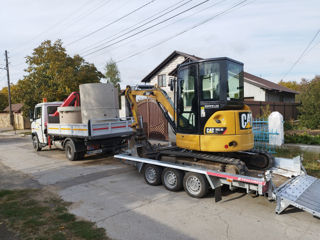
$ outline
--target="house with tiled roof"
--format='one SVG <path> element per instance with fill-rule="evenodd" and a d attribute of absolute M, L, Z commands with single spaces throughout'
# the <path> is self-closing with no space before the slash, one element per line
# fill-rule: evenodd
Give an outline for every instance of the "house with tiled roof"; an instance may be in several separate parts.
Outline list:
<path fill-rule="evenodd" d="M 12 112 L 17 113 L 21 113 L 23 105 L 23 103 L 19 103 L 15 104 L 12 104 L 11 106 Z M 9 106 L 8 106 L 2 111 L 6 112 L 9 112 Z"/>
<path fill-rule="evenodd" d="M 192 61 L 202 60 L 202 58 L 192 55 L 188 54 L 178 51 L 174 51 L 148 74 L 144 77 L 141 81 L 147 84 L 155 85 L 156 84 L 160 87 L 164 89 L 173 100 L 173 93 L 170 89 L 170 81 L 175 77 L 172 73 L 177 67 L 180 64 Z"/>
<path fill-rule="evenodd" d="M 295 96 L 298 92 L 283 86 L 267 80 L 249 73 L 244 72 L 244 96 L 246 100 L 261 101 L 270 102 L 274 102 L 295 103 Z"/>
<path fill-rule="evenodd" d="M 255 101 L 272 102 L 294 103 L 297 92 L 285 87 L 249 73 L 244 72 L 244 94 L 245 100 Z M 172 78 L 176 75 L 177 65 L 185 63 L 191 61 L 203 60 L 203 58 L 193 55 L 185 53 L 178 51 L 174 51 L 148 74 L 141 80 L 144 83 L 153 85 L 156 84 L 165 90 L 172 99 L 173 97 L 173 93 L 170 89 L 170 82 Z"/>

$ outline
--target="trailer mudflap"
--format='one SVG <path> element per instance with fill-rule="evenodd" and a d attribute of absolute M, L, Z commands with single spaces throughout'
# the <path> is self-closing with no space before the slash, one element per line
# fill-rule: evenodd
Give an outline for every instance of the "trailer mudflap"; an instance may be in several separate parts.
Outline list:
<path fill-rule="evenodd" d="M 291 179 L 275 190 L 276 201 L 277 201 L 276 213 L 279 214 L 285 210 L 290 205 L 298 208 L 310 213 L 314 216 L 320 218 L 320 179 L 304 174 Z"/>

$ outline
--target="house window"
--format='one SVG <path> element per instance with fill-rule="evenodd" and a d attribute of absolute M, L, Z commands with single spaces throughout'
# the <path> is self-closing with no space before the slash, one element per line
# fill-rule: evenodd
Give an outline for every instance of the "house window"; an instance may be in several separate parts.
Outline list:
<path fill-rule="evenodd" d="M 166 75 L 164 74 L 160 74 L 162 75 L 158 75 L 158 86 L 161 87 L 165 87 L 166 85 Z"/>

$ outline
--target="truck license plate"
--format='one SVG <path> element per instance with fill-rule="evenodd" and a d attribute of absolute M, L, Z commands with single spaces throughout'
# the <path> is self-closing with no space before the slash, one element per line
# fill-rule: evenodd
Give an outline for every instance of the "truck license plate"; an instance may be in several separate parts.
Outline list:
<path fill-rule="evenodd" d="M 99 149 L 95 150 L 87 151 L 87 154 L 92 155 L 90 154 L 95 154 L 102 153 L 102 149 Z"/>

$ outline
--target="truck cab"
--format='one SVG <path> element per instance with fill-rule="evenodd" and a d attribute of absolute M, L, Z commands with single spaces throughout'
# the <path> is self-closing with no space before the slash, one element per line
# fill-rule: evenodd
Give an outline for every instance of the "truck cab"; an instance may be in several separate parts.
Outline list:
<path fill-rule="evenodd" d="M 35 149 L 37 149 L 36 148 L 40 150 L 41 146 L 44 146 L 48 144 L 47 135 L 47 126 L 50 115 L 53 115 L 57 110 L 57 108 L 64 102 L 42 102 L 44 103 L 40 103 L 35 106 L 32 121 L 31 126 L 33 145 Z"/>

